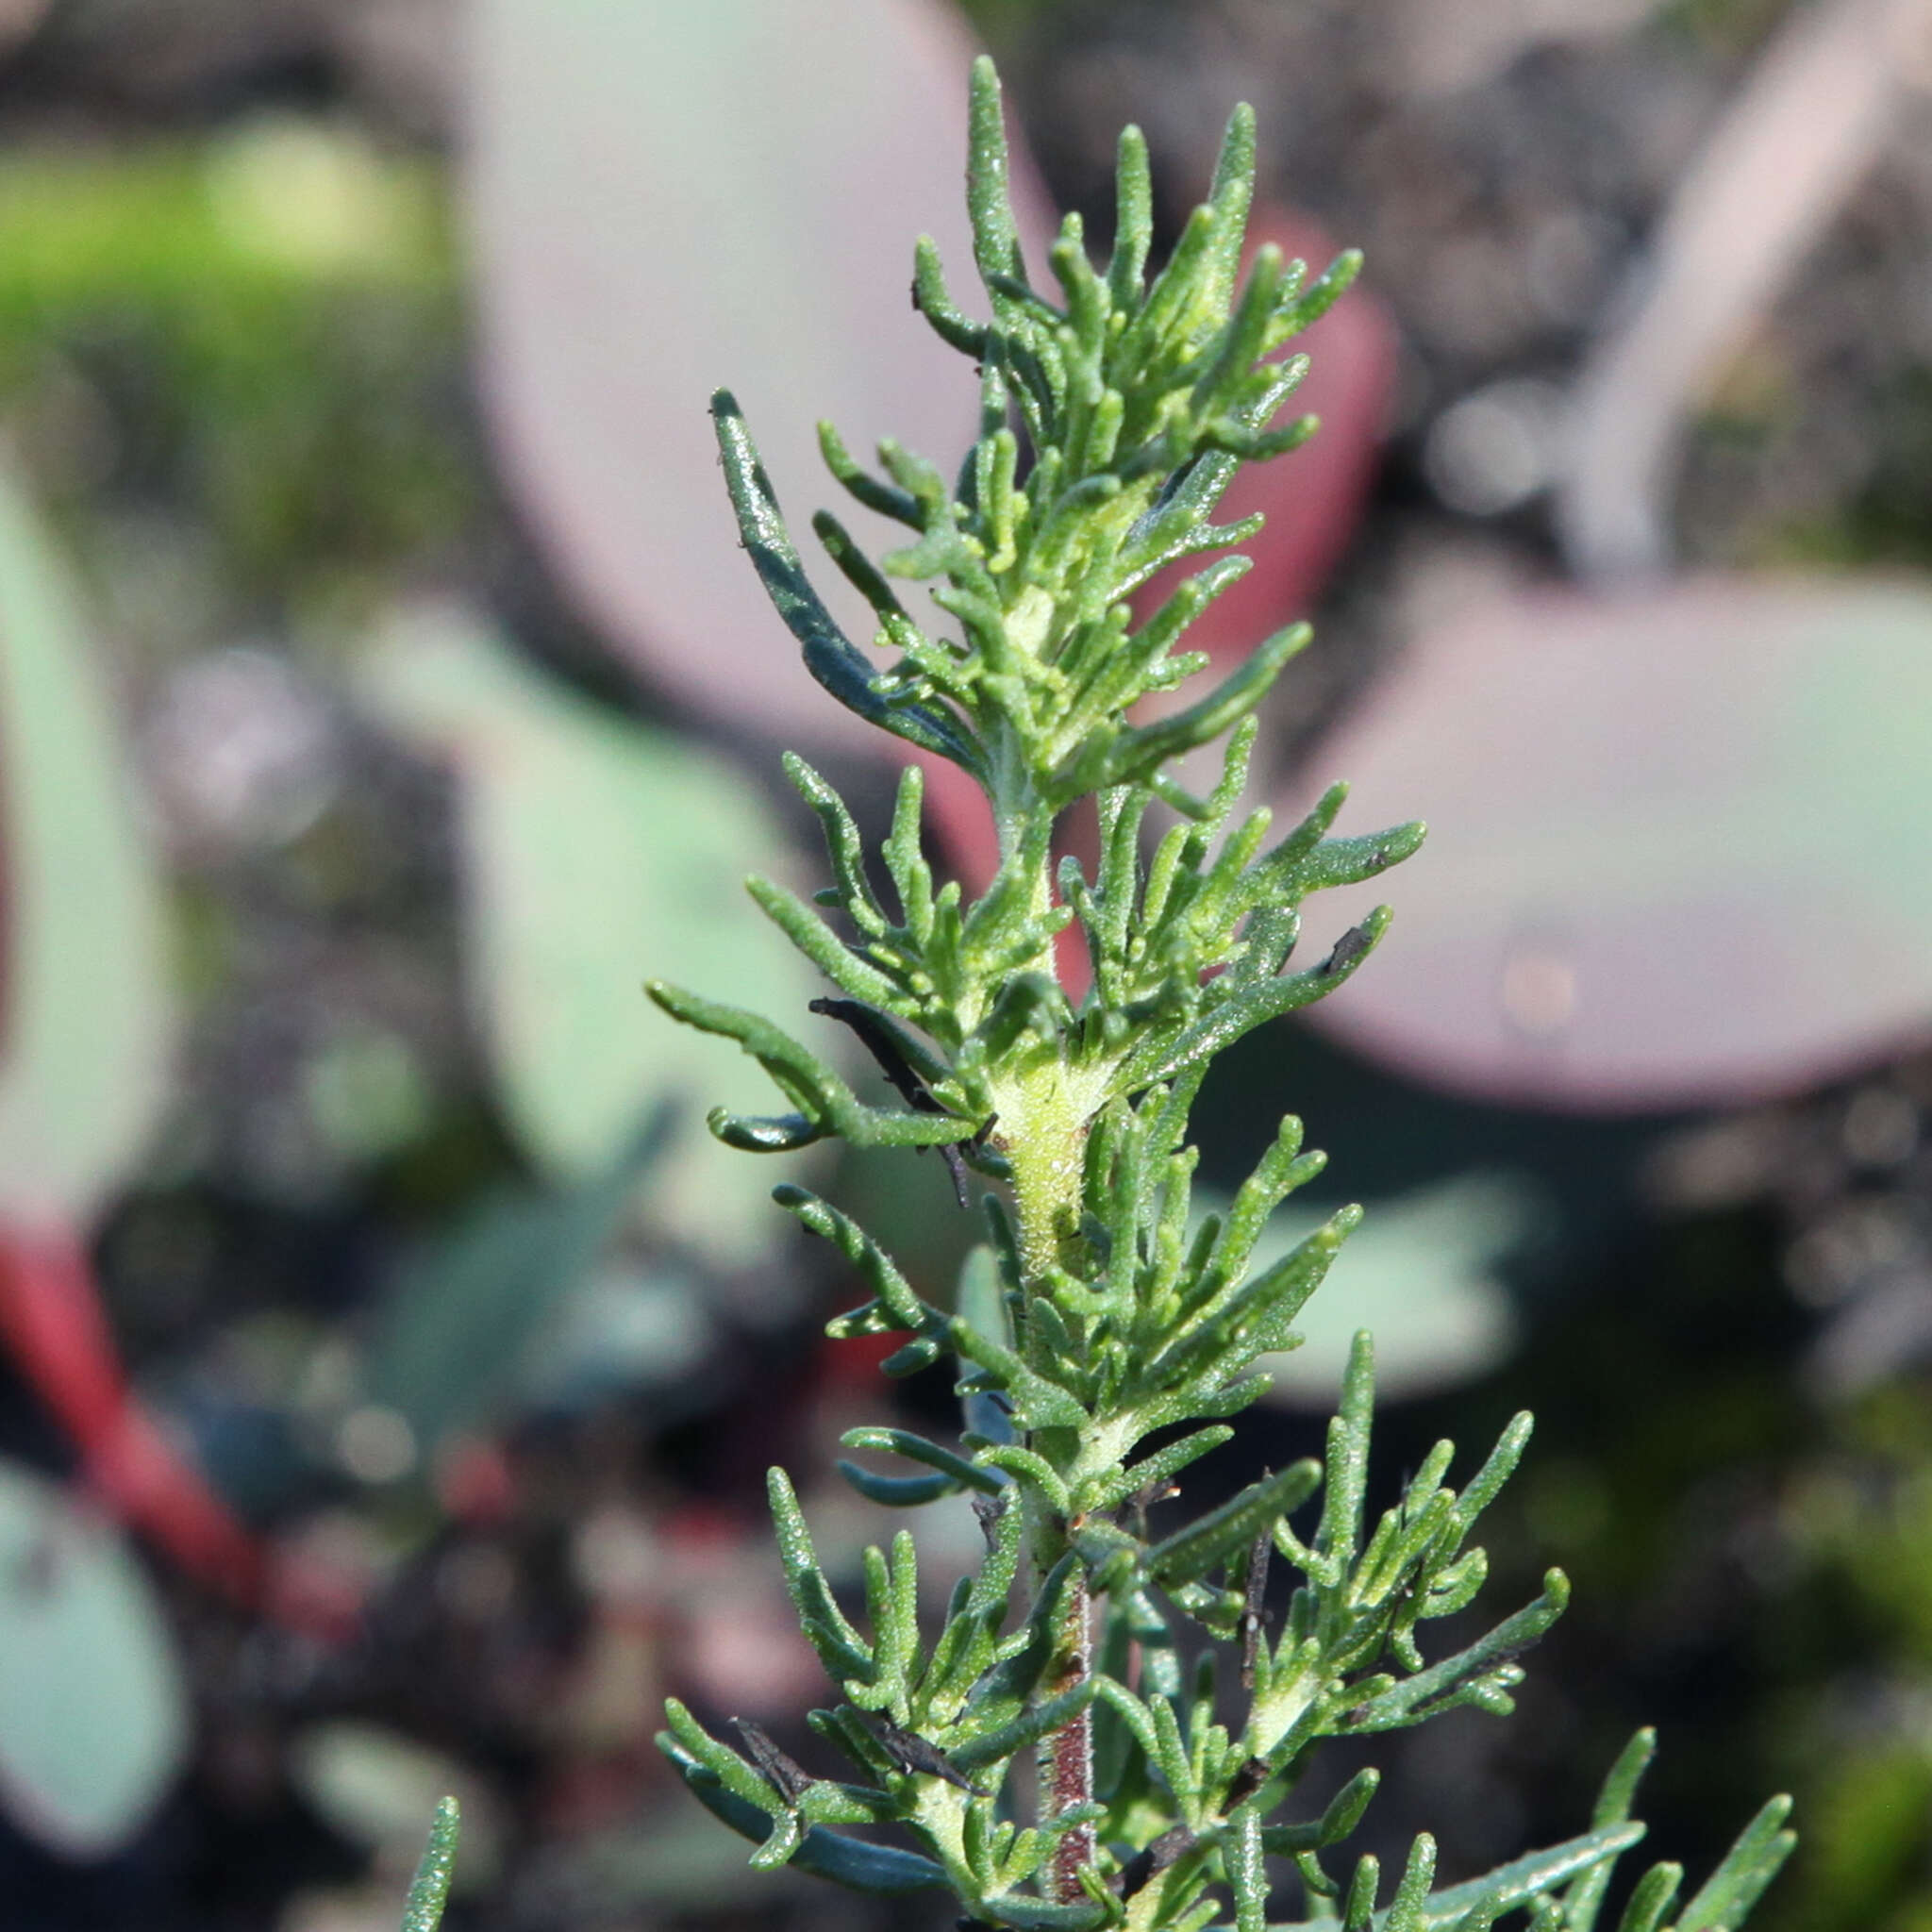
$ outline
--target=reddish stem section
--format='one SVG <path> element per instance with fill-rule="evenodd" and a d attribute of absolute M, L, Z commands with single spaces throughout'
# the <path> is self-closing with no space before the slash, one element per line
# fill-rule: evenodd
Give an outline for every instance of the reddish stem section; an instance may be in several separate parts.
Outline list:
<path fill-rule="evenodd" d="M 85 1477 L 123 1521 L 153 1537 L 185 1570 L 241 1603 L 254 1602 L 261 1582 L 259 1551 L 250 1537 L 128 1390 L 85 1246 L 75 1230 L 60 1224 L 0 1226 L 0 1343 L 81 1451 Z"/>
<path fill-rule="evenodd" d="M 1084 1805 L 1092 1798 L 1092 1750 L 1091 1711 L 1084 1710 L 1042 1743 L 1041 1795 L 1052 1815 Z M 1084 1578 L 1076 1577 L 1068 1590 L 1061 1660 L 1046 1694 L 1055 1697 L 1085 1681 L 1091 1669 L 1091 1642 L 1089 1595 Z M 1077 1903 L 1087 1897 L 1078 1879 L 1080 1872 L 1094 1859 L 1095 1842 L 1092 1824 L 1084 1824 L 1059 1839 L 1051 1865 L 1053 1897 L 1058 1903 Z"/>

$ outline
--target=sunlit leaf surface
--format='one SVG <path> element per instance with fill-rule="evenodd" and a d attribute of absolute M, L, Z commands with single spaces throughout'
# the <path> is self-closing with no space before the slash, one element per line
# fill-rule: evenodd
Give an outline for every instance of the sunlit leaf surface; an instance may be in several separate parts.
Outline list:
<path fill-rule="evenodd" d="M 1310 358 L 1309 373 L 1280 413 L 1283 424 L 1305 412 L 1318 417 L 1322 428 L 1309 443 L 1286 456 L 1239 471 L 1216 514 L 1226 523 L 1258 511 L 1267 520 L 1263 533 L 1241 547 L 1254 562 L 1250 574 L 1213 602 L 1190 630 L 1189 641 L 1224 666 L 1238 662 L 1284 624 L 1313 615 L 1314 601 L 1353 535 L 1374 479 L 1393 404 L 1399 350 L 1394 322 L 1371 288 L 1358 284 L 1291 345 Z M 1318 276 L 1344 245 L 1301 211 L 1263 202 L 1250 218 L 1247 255 L 1271 242 Z M 1142 597 L 1150 609 L 1200 565 L 1191 559 L 1157 578 Z"/>

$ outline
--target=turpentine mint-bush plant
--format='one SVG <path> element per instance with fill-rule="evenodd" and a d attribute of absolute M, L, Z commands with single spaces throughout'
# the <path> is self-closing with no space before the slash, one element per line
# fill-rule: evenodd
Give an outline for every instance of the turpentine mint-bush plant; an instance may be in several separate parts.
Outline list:
<path fill-rule="evenodd" d="M 841 1136 L 859 1148 L 940 1148 L 965 1202 L 969 1172 L 984 1176 L 987 1234 L 952 1311 L 923 1300 L 861 1227 L 798 1186 L 776 1200 L 843 1256 L 867 1297 L 830 1325 L 833 1336 L 904 1335 L 887 1374 L 954 1361 L 966 1413 L 957 1446 L 884 1426 L 853 1431 L 848 1446 L 901 1457 L 906 1474 L 840 1465 L 864 1496 L 900 1508 L 969 1493 L 988 1547 L 937 1624 L 922 1623 L 912 1535 L 866 1552 L 864 1609 L 838 1601 L 786 1473 L 769 1477 L 779 1549 L 799 1619 L 835 1690 L 810 1719 L 824 1764 L 800 1765 L 748 1722 L 724 1742 L 674 1701 L 660 1742 L 703 1803 L 759 1845 L 751 1857 L 875 1891 L 949 1889 L 971 1922 L 1031 1932 L 1116 1925 L 1263 1931 L 1274 1874 L 1293 1869 L 1313 1925 L 1477 1931 L 1517 1912 L 1546 1932 L 1594 1925 L 1618 1859 L 1643 1836 L 1629 1808 L 1652 1740 L 1641 1733 L 1611 1769 L 1587 1832 L 1473 1881 L 1433 1890 L 1434 1842 L 1417 1838 L 1386 1902 L 1374 1857 L 1338 1862 L 1377 1785 L 1366 1770 L 1312 1817 L 1295 1792 L 1323 1741 L 1407 1727 L 1465 1706 L 1507 1713 L 1521 1658 L 1564 1608 L 1564 1576 L 1470 1644 L 1432 1659 L 1422 1627 L 1469 1607 L 1486 1574 L 1472 1530 L 1524 1451 L 1523 1416 L 1458 1491 L 1445 1441 L 1373 1525 L 1365 1511 L 1374 1384 L 1370 1338 L 1358 1338 L 1325 1457 L 1268 1474 L 1216 1509 L 1177 1524 L 1158 1506 L 1267 1385 L 1257 1358 L 1294 1344 L 1292 1324 L 1359 1216 L 1348 1208 L 1273 1266 L 1248 1269 L 1271 1210 L 1323 1166 L 1289 1118 L 1223 1218 L 1191 1213 L 1189 1114 L 1211 1060 L 1267 1021 L 1335 991 L 1370 958 L 1390 918 L 1379 908 L 1315 960 L 1294 960 L 1301 902 L 1321 889 L 1367 880 L 1416 850 L 1421 824 L 1336 837 L 1341 786 L 1284 834 L 1240 805 L 1257 707 L 1308 632 L 1293 625 L 1191 705 L 1136 713 L 1206 668 L 1185 646 L 1189 624 L 1248 568 L 1224 553 L 1137 622 L 1129 598 L 1164 567 L 1254 537 L 1260 520 L 1216 525 L 1215 507 L 1239 465 L 1292 449 L 1315 425 L 1275 422 L 1306 362 L 1272 358 L 1349 287 L 1358 258 L 1345 255 L 1316 279 L 1269 247 L 1240 270 L 1254 170 L 1252 115 L 1235 113 L 1210 192 L 1150 281 L 1150 184 L 1141 135 L 1121 138 L 1116 242 L 1099 271 L 1072 215 L 1050 252 L 1051 295 L 1029 277 L 1009 209 L 998 83 L 984 61 L 973 80 L 968 201 L 990 320 L 957 307 L 931 243 L 918 244 L 913 296 L 927 323 L 979 367 L 980 432 L 955 478 L 889 441 L 870 473 L 823 426 L 826 465 L 858 503 L 912 533 L 875 562 L 829 513 L 813 529 L 875 613 L 883 669 L 844 636 L 810 585 L 733 397 L 712 403 L 728 488 L 750 558 L 819 682 L 864 719 L 969 773 L 989 797 L 1002 857 L 983 896 L 937 881 L 923 852 L 921 772 L 904 772 L 878 891 L 859 827 L 829 783 L 796 757 L 787 770 L 823 824 L 831 881 L 811 905 L 760 877 L 752 894 L 831 983 L 813 1011 L 858 1036 L 900 1104 L 866 1103 L 783 1021 L 653 983 L 650 995 L 675 1019 L 736 1041 L 766 1068 L 791 1109 L 764 1119 L 714 1113 L 713 1132 L 753 1153 Z M 1782 1799 L 1765 1807 L 1707 1885 L 1679 1906 L 1680 1869 L 1654 1865 L 1623 1906 L 1622 1932 L 1736 1927 L 1791 1846 Z M 1053 862 L 1055 826 L 1085 797 L 1098 801 L 1098 863 Z M 1055 937 L 1077 921 L 1092 965 L 1091 991 L 1075 1002 L 1055 974 Z M 1178 757 L 1225 736 L 1220 780 L 1203 799 L 1174 775 Z M 891 581 L 928 584 L 939 621 L 909 608 Z M 1283 1614 L 1266 1588 L 1272 1562 L 1296 1579 Z M 1148 850 L 1156 803 L 1175 820 Z"/>

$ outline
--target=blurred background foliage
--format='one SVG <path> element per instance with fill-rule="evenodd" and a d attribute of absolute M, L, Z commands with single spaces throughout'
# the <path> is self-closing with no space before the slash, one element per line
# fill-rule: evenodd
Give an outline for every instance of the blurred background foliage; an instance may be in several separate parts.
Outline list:
<path fill-rule="evenodd" d="M 1285 805 L 1352 774 L 1364 810 L 1438 821 L 1388 952 L 1323 1032 L 1287 1027 L 1220 1073 L 1202 1116 L 1208 1173 L 1232 1176 L 1291 1107 L 1371 1215 L 1259 1428 L 1200 1474 L 1216 1491 L 1314 1445 L 1347 1329 L 1373 1321 L 1393 1390 L 1379 1482 L 1529 1405 L 1541 1434 L 1505 1516 L 1499 1595 L 1562 1560 L 1580 1586 L 1511 1725 L 1458 1717 L 1399 1752 L 1370 1827 L 1380 1850 L 1427 1823 L 1458 1874 L 1568 1833 L 1635 1723 L 1664 1730 L 1652 1822 L 1659 1857 L 1710 1857 L 1767 1788 L 1796 1790 L 1806 1840 L 1768 1923 L 1802 1932 L 1848 1894 L 1873 1932 L 1932 1932 L 1932 8 L 1901 0 L 842 0 L 831 10 L 513 0 L 9 0 L 0 25 L 0 1890 L 9 1925 L 347 1932 L 390 1925 L 435 1794 L 458 1790 L 467 1823 L 453 1927 L 886 1924 L 886 1913 L 745 1872 L 738 1844 L 670 1792 L 648 1742 L 662 1691 L 765 1723 L 794 1751 L 817 1684 L 784 1606 L 758 1500 L 768 1461 L 827 1472 L 837 1434 L 898 1404 L 944 1426 L 945 1388 L 879 1383 L 865 1347 L 817 1339 L 842 1288 L 759 1204 L 785 1167 L 716 1155 L 699 1123 L 741 1070 L 652 1019 L 635 989 L 656 972 L 776 1008 L 811 992 L 730 887 L 753 858 L 813 877 L 772 752 L 794 735 L 880 814 L 891 769 L 816 703 L 732 543 L 702 416 L 714 381 L 744 393 L 793 508 L 815 502 L 810 420 L 945 453 L 972 401 L 934 383 L 903 303 L 912 234 L 951 246 L 969 32 L 997 51 L 1038 169 L 1024 192 L 1107 231 L 1113 133 L 1140 119 L 1175 211 L 1195 192 L 1230 101 L 1256 101 L 1274 189 L 1257 223 L 1302 252 L 1361 242 L 1371 274 L 1311 341 L 1324 437 L 1252 485 L 1277 543 L 1208 644 L 1224 657 L 1310 608 L 1323 641 L 1288 686 L 1257 784 Z M 938 1161 L 872 1156 L 828 1178 L 941 1297 L 969 1236 Z M 854 1565 L 873 1512 L 828 1487 L 808 1498 L 823 1547 Z M 934 791 L 951 862 L 983 863 L 984 827 Z M 938 1591 L 976 1527 L 940 1515 L 924 1570 Z M 643 834 L 669 797 L 685 836 Z"/>

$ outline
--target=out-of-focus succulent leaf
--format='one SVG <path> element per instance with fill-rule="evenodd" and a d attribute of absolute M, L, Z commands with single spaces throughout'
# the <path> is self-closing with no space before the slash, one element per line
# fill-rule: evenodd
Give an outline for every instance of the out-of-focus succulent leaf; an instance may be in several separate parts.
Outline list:
<path fill-rule="evenodd" d="M 403 1416 L 419 1446 L 428 1450 L 453 1430 L 484 1425 L 527 1377 L 536 1343 L 608 1245 L 664 1136 L 658 1120 L 635 1136 L 604 1174 L 579 1188 L 557 1194 L 505 1192 L 484 1202 L 466 1220 L 419 1254 L 400 1277 L 376 1330 L 363 1388 L 368 1399 Z"/>
<path fill-rule="evenodd" d="M 1612 1111 L 1730 1103 L 1806 1086 L 1889 1050 L 1932 1018 L 1932 594 L 1905 585 L 1708 579 L 1601 603 L 1561 593 L 1482 602 L 1424 637 L 1340 739 L 1318 754 L 1318 772 L 1347 772 L 1365 823 L 1397 798 L 1431 800 L 1429 845 L 1405 871 L 1401 914 L 1373 973 L 1318 1017 L 1334 1037 L 1409 1076 L 1503 1102 Z"/>
<path fill-rule="evenodd" d="M 949 471 L 974 432 L 974 402 L 952 356 L 908 308 L 912 236 L 935 236 L 961 300 L 974 279 L 957 158 L 964 145 L 969 45 L 944 9 L 914 0 L 847 0 L 833 11 L 727 0 L 694 8 L 669 0 L 487 0 L 475 9 L 467 185 L 480 284 L 484 375 L 511 484 L 569 585 L 605 632 L 662 687 L 707 711 L 808 747 L 836 741 L 877 756 L 877 737 L 819 693 L 735 544 L 704 401 L 721 384 L 736 389 L 793 526 L 837 493 L 819 458 L 811 418 L 829 416 L 857 453 L 888 432 Z M 807 556 L 808 571 L 857 642 L 871 639 L 875 622 L 829 563 Z M 1023 155 L 1013 168 L 1032 259 L 1043 262 L 1049 229 Z"/>
<path fill-rule="evenodd" d="M 703 1284 L 695 1274 L 669 1268 L 630 1266 L 620 1258 L 592 1269 L 561 1301 L 525 1360 L 516 1396 L 525 1407 L 575 1413 L 622 1394 L 650 1391 L 653 1416 L 667 1416 L 687 1402 L 702 1403 L 710 1391 L 693 1376 L 715 1341 Z"/>
<path fill-rule="evenodd" d="M 161 1606 L 119 1532 L 75 1507 L 58 1488 L 17 1465 L 0 1462 L 0 1800 L 19 1827 L 69 1857 L 98 1857 L 123 1845 L 146 1823 L 183 1762 L 189 1742 L 188 1703 Z"/>
<path fill-rule="evenodd" d="M 86 1217 L 146 1136 L 162 1095 L 169 1033 L 160 896 L 157 876 L 129 804 L 108 702 L 67 573 L 10 479 L 0 473 L 0 841 L 4 841 L 4 978 L 0 988 L 0 1214 L 29 1222 Z"/>
<path fill-rule="evenodd" d="M 397 623 L 370 658 L 364 685 L 377 711 L 410 739 L 453 764 L 459 784 L 472 994 L 498 1075 L 506 1116 L 535 1161 L 559 1183 L 578 1185 L 604 1172 L 648 1106 L 681 1100 L 686 1115 L 649 1191 L 653 1210 L 676 1236 L 726 1264 L 750 1259 L 782 1226 L 765 1198 L 783 1168 L 741 1160 L 710 1140 L 701 1122 L 713 1102 L 751 1111 L 769 1106 L 769 1087 L 741 1057 L 670 1022 L 644 1000 L 641 981 L 658 974 L 737 1006 L 802 1014 L 817 980 L 737 885 L 753 862 L 766 865 L 784 837 L 756 791 L 724 762 L 593 705 L 518 659 L 483 621 L 453 611 Z"/>
<path fill-rule="evenodd" d="M 1513 1174 L 1469 1174 L 1371 1205 L 1324 1291 L 1313 1297 L 1293 1320 L 1301 1346 L 1262 1357 L 1259 1365 L 1274 1377 L 1271 1399 L 1279 1404 L 1318 1407 L 1334 1402 L 1356 1333 L 1366 1326 L 1375 1333 L 1376 1386 L 1385 1396 L 1400 1398 L 1454 1387 L 1506 1358 L 1516 1338 L 1508 1294 L 1493 1275 L 1494 1266 L 1519 1245 L 1537 1219 L 1538 1198 L 1529 1182 Z M 1323 1211 L 1281 1208 L 1274 1214 L 1250 1260 L 1256 1274 L 1280 1259 L 1324 1224 Z"/>
<path fill-rule="evenodd" d="M 114 293 L 135 301 L 207 352 L 222 325 L 287 293 L 313 303 L 317 288 L 329 283 L 424 287 L 449 279 L 434 169 L 383 152 L 343 122 L 271 117 L 238 120 L 226 134 L 203 142 L 157 142 L 111 150 L 48 143 L 12 149 L 6 158 L 0 232 L 7 247 L 0 274 L 0 311 L 11 318 L 37 297 L 59 315 Z M 261 341 L 258 355 L 285 354 L 288 344 Z M 219 366 L 210 373 L 223 387 L 231 372 Z"/>
<path fill-rule="evenodd" d="M 0 50 L 8 50 L 31 34 L 47 9 L 50 0 L 18 0 L 18 4 L 10 6 L 0 18 Z"/>
<path fill-rule="evenodd" d="M 459 1803 L 462 1857 L 453 1870 L 455 1889 L 467 1892 L 489 1883 L 500 1865 L 501 1852 L 489 1797 L 475 1774 L 442 1753 L 381 1724 L 357 1720 L 336 1720 L 312 1725 L 292 1740 L 289 1759 L 291 1779 L 307 1803 L 336 1831 L 352 1843 L 386 1854 L 406 1871 L 415 1862 L 425 1816 L 441 1816 L 446 1795 L 455 1792 Z"/>

